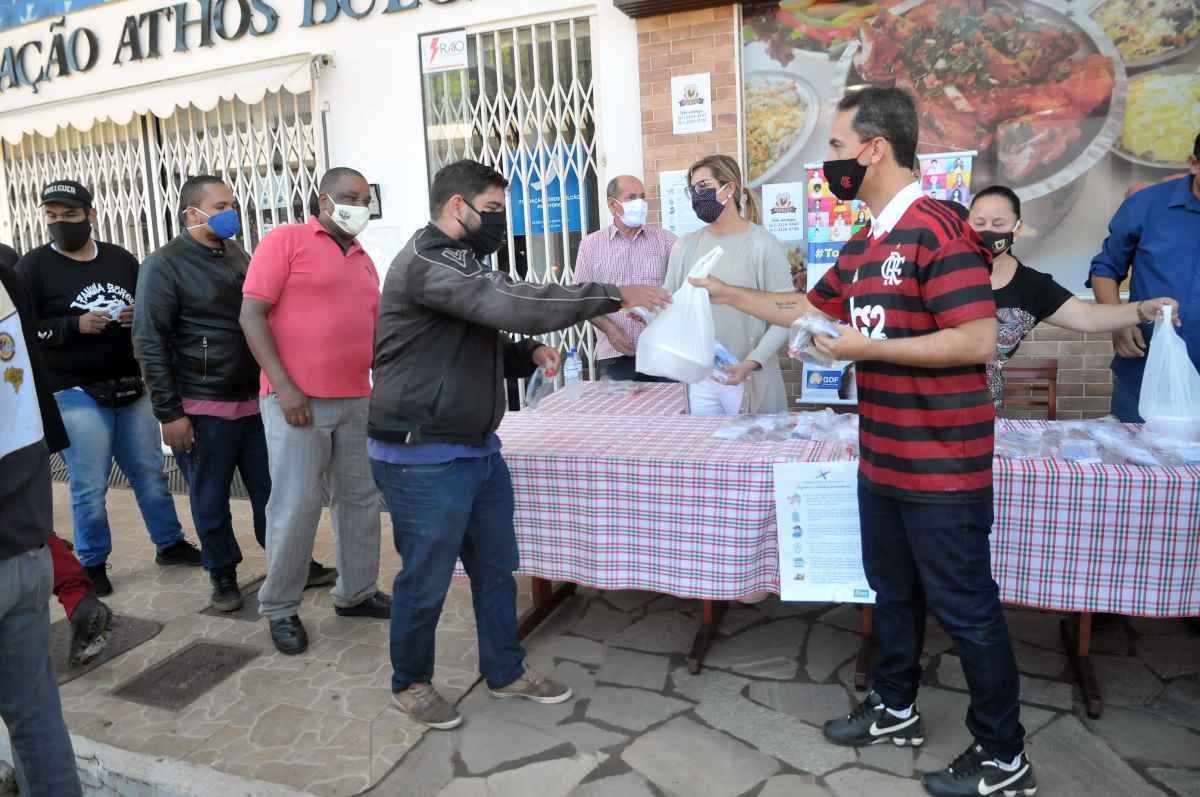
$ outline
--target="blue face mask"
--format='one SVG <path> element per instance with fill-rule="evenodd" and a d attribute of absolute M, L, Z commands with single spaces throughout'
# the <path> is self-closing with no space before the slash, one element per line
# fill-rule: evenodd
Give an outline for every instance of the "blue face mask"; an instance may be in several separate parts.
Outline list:
<path fill-rule="evenodd" d="M 203 215 L 208 219 L 207 224 L 218 239 L 225 240 L 233 237 L 242 229 L 237 209 L 230 209 L 211 216 L 198 208 L 192 208 Z M 189 230 L 204 225 L 193 225 Z"/>

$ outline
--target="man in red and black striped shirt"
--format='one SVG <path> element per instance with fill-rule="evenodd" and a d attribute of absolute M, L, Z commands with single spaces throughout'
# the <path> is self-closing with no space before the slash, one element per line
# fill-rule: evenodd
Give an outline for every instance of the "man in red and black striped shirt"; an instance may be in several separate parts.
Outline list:
<path fill-rule="evenodd" d="M 857 362 L 861 452 L 859 500 L 864 570 L 877 596 L 875 619 L 881 645 L 873 673 L 874 690 L 853 714 L 826 723 L 825 735 L 833 743 L 856 746 L 887 742 L 917 746 L 925 740 L 916 703 L 927 606 L 955 641 L 972 695 L 966 724 L 976 739 L 948 769 L 924 776 L 925 788 L 934 795 L 1033 794 L 1037 784 L 1023 750 L 1024 731 L 1019 722 L 1019 681 L 1014 657 L 990 564 L 994 412 L 984 368 L 993 353 L 997 328 L 986 253 L 977 235 L 954 211 L 923 195 L 911 172 L 917 141 L 917 115 L 912 96 L 895 88 L 869 88 L 842 98 L 832 129 L 824 175 L 838 198 L 865 200 L 874 220 L 846 243 L 836 264 L 809 294 L 771 294 L 730 287 L 713 278 L 695 283 L 708 288 L 713 300 L 783 326 L 810 312 L 846 323 L 841 338 L 817 337 L 816 346 L 834 359 Z"/>

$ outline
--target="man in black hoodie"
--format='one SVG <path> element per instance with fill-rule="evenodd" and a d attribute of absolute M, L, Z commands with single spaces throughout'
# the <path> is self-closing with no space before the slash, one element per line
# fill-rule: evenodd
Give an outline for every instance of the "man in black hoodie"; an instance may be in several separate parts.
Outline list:
<path fill-rule="evenodd" d="M 523 698 L 547 705 L 570 699 L 571 689 L 547 680 L 524 664 L 524 651 L 517 639 L 515 570 L 518 564 L 512 484 L 496 432 L 506 407 L 504 379 L 529 377 L 538 365 L 557 369 L 559 353 L 531 339 L 515 342 L 500 330 L 527 335 L 547 333 L 630 306 L 662 307 L 670 298 L 660 287 L 589 284 L 566 286 L 516 282 L 484 264 L 507 237 L 505 177 L 488 167 L 468 160 L 446 166 L 435 177 L 430 193 L 432 222 L 415 235 L 391 264 L 381 299 L 368 427 L 368 448 L 375 480 L 391 510 L 395 543 L 404 567 L 395 578 L 390 637 L 393 701 L 399 711 L 435 730 L 459 726 L 463 718 L 432 688 L 436 628 L 457 558 L 461 559 L 470 578 L 479 637 L 480 668 L 494 698 Z"/>
<path fill-rule="evenodd" d="M 63 718 L 55 670 L 49 652 L 50 629 L 48 603 L 53 581 L 51 557 L 47 544 L 53 533 L 49 453 L 67 447 L 67 436 L 53 398 L 44 381 L 32 307 L 26 288 L 12 268 L 0 263 L 0 437 L 0 557 L 0 714 L 11 737 L 21 794 L 31 797 L 74 797 L 82 794 L 70 738 Z"/>

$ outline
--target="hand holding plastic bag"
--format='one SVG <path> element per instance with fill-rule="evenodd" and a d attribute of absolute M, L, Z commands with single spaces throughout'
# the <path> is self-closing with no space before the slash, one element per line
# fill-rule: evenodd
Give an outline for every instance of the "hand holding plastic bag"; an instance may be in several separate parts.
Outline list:
<path fill-rule="evenodd" d="M 1146 422 L 1146 429 L 1153 434 L 1189 440 L 1200 440 L 1200 374 L 1190 360 L 1186 344 L 1176 331 L 1171 317 L 1173 308 L 1169 305 L 1162 307 L 1161 316 L 1156 322 L 1144 371 L 1138 412 Z"/>
<path fill-rule="evenodd" d="M 636 370 L 641 373 L 663 377 L 690 384 L 700 382 L 713 375 L 715 337 L 711 306 L 708 291 L 691 285 L 685 278 L 683 285 L 675 292 L 671 305 L 656 316 L 639 337 L 636 358 Z M 705 278 L 722 256 L 724 250 L 718 245 L 700 259 L 689 273 L 689 277 Z"/>
<path fill-rule="evenodd" d="M 807 313 L 793 322 L 790 333 L 788 354 L 792 358 L 830 369 L 839 363 L 827 357 L 815 348 L 814 341 L 815 335 L 823 335 L 833 338 L 839 338 L 842 334 L 835 323 L 819 315 Z"/>

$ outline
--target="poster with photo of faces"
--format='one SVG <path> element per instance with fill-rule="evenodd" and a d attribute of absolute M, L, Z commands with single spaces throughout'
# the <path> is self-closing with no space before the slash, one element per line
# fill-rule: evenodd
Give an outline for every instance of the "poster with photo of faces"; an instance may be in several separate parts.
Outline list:
<path fill-rule="evenodd" d="M 921 183 L 923 191 L 933 198 L 955 202 L 965 207 L 969 207 L 973 195 L 971 189 L 972 166 L 976 151 L 964 151 L 923 156 L 919 158 L 921 169 Z"/>
<path fill-rule="evenodd" d="M 810 245 L 847 241 L 856 231 L 869 222 L 870 212 L 865 203 L 858 200 L 846 201 L 839 199 L 833 195 L 824 176 L 822 163 L 810 163 L 805 166 L 806 239 Z"/>

